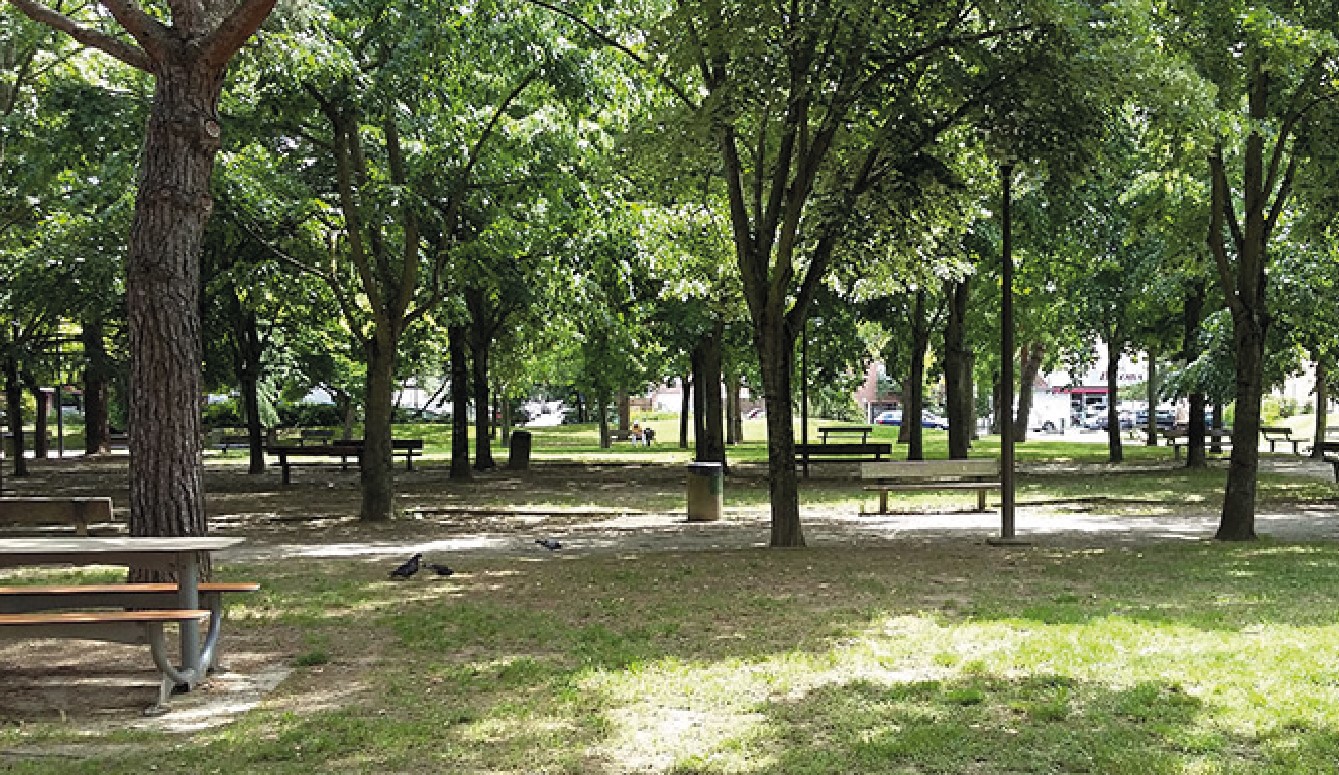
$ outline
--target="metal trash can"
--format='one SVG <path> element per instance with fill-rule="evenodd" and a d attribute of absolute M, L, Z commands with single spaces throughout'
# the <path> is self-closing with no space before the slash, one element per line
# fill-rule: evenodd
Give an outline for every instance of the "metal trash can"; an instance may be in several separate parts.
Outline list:
<path fill-rule="evenodd" d="M 696 462 L 688 464 L 687 499 L 687 522 L 708 522 L 720 520 L 723 510 L 723 464 L 718 462 Z"/>
<path fill-rule="evenodd" d="M 529 465 L 532 443 L 532 434 L 528 431 L 516 430 L 511 433 L 509 452 L 508 468 L 512 470 L 522 470 L 527 469 Z"/>

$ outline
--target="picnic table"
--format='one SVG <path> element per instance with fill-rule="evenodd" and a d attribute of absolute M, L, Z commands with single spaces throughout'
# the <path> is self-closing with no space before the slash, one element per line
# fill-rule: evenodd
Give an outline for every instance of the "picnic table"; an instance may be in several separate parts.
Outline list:
<path fill-rule="evenodd" d="M 1319 448 L 1322 454 L 1324 460 L 1332 465 L 1334 469 L 1335 479 L 1336 483 L 1339 483 L 1339 439 L 1334 439 L 1328 437 L 1320 443 Z"/>
<path fill-rule="evenodd" d="M 866 443 L 870 434 L 873 430 L 873 426 L 825 426 L 817 429 L 821 437 L 822 443 L 827 444 L 830 436 L 841 437 L 859 435 L 861 444 Z"/>
<path fill-rule="evenodd" d="M 177 604 L 182 609 L 197 609 L 199 605 L 199 555 L 227 548 L 243 542 L 242 538 L 205 536 L 201 537 L 104 537 L 14 538 L 0 541 L 0 567 L 20 567 L 42 565 L 118 565 L 149 568 L 176 573 L 178 580 Z M 199 632 L 193 627 L 182 627 L 181 638 L 183 668 L 199 670 L 201 662 Z"/>
<path fill-rule="evenodd" d="M 1181 456 L 1181 449 L 1189 445 L 1189 434 L 1186 428 L 1175 428 L 1161 432 L 1163 437 L 1174 452 L 1174 458 L 1179 460 Z M 1204 444 L 1209 445 L 1231 446 L 1233 430 L 1229 428 L 1210 428 L 1205 430 L 1204 437 Z"/>

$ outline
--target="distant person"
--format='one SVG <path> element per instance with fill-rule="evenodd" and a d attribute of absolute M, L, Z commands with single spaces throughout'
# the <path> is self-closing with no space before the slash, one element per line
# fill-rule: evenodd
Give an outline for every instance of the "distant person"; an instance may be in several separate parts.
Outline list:
<path fill-rule="evenodd" d="M 639 423 L 634 423 L 631 428 L 631 440 L 634 445 L 639 446 L 643 445 L 645 442 L 644 432 Z"/>

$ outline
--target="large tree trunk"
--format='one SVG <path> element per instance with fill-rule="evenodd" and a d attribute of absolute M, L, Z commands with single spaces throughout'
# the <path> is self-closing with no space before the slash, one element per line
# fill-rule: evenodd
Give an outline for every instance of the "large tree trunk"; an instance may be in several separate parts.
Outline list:
<path fill-rule="evenodd" d="M 685 374 L 681 379 L 682 390 L 681 397 L 681 407 L 679 429 L 679 449 L 687 449 L 689 445 L 689 432 L 692 408 L 694 402 L 692 398 L 692 374 Z"/>
<path fill-rule="evenodd" d="M 1026 441 L 1032 404 L 1034 397 L 1034 385 L 1045 354 L 1045 346 L 1038 341 L 1022 347 L 1017 406 L 1017 412 L 1014 422 L 1013 441 L 1018 442 Z"/>
<path fill-rule="evenodd" d="M 451 461 L 449 478 L 454 481 L 464 481 L 472 478 L 469 456 L 469 424 L 468 415 L 469 393 L 469 371 L 467 361 L 466 329 L 462 326 L 450 326 L 448 330 L 452 412 Z"/>
<path fill-rule="evenodd" d="M 618 427 L 618 431 L 623 434 L 630 433 L 631 425 L 631 400 L 629 395 L 626 391 L 620 390 L 616 396 Z"/>
<path fill-rule="evenodd" d="M 1200 279 L 1191 283 L 1187 289 L 1184 297 L 1183 346 L 1182 360 L 1187 364 L 1193 363 L 1200 355 L 1199 336 L 1207 292 L 1206 283 Z M 1187 434 L 1187 469 L 1202 469 L 1207 467 L 1207 459 L 1204 448 L 1206 395 L 1201 390 L 1188 395 L 1189 411 Z M 1157 444 L 1156 427 L 1151 426 L 1149 432 L 1149 443 Z M 1150 411 L 1150 422 L 1154 422 L 1155 409 Z"/>
<path fill-rule="evenodd" d="M 392 435 L 393 400 L 397 334 L 387 330 L 382 321 L 377 326 L 369 346 L 364 414 L 364 433 L 361 464 L 360 486 L 362 496 L 359 519 L 371 522 L 388 521 L 394 517 L 394 499 Z"/>
<path fill-rule="evenodd" d="M 157 62 L 154 98 L 140 161 L 140 175 L 127 261 L 127 297 L 130 362 L 129 440 L 130 456 L 130 533 L 137 536 L 185 536 L 206 534 L 200 406 L 202 351 L 199 308 L 200 258 L 203 234 L 212 210 L 210 183 L 214 159 L 220 145 L 217 106 L 225 69 L 186 59 L 184 50 L 168 61 Z M 132 581 L 162 575 L 135 571 Z"/>
<path fill-rule="evenodd" d="M 1116 341 L 1117 337 L 1113 335 L 1107 337 L 1107 362 L 1106 377 L 1108 393 L 1107 402 L 1107 432 L 1110 463 L 1119 463 L 1123 461 L 1123 451 L 1117 406 L 1118 402 L 1118 387 L 1119 361 L 1122 350 L 1121 344 Z"/>
<path fill-rule="evenodd" d="M 99 314 L 91 313 L 84 316 L 81 335 L 85 359 L 83 375 L 83 399 L 85 435 L 84 448 L 86 455 L 104 454 L 110 452 L 109 407 L 109 386 L 111 375 L 110 359 L 107 354 L 104 339 L 103 319 Z"/>
<path fill-rule="evenodd" d="M 48 458 L 50 454 L 49 441 L 50 394 L 45 392 L 34 373 L 24 370 L 21 374 L 22 381 L 34 399 L 35 408 L 33 441 L 34 459 L 40 460 Z"/>
<path fill-rule="evenodd" d="M 740 406 L 740 379 L 738 374 L 727 369 L 725 375 L 725 405 L 726 419 L 725 423 L 726 435 L 726 445 L 737 445 L 742 439 L 742 418 Z"/>
<path fill-rule="evenodd" d="M 264 473 L 266 466 L 264 455 L 264 431 L 260 418 L 258 387 L 258 379 L 255 373 L 248 371 L 242 375 L 240 385 L 248 434 L 249 464 L 248 470 L 251 475 Z"/>
<path fill-rule="evenodd" d="M 22 407 L 22 388 L 17 360 L 12 351 L 4 358 L 6 407 L 13 454 L 13 472 L 16 477 L 28 476 L 28 471 L 24 454 L 25 444 Z"/>
<path fill-rule="evenodd" d="M 946 409 L 949 427 L 948 434 L 949 459 L 967 459 L 969 452 L 975 420 L 973 388 L 971 369 L 971 355 L 966 346 L 966 319 L 970 297 L 970 279 L 955 283 L 945 283 L 945 292 L 949 301 L 947 320 L 944 334 L 945 356 Z"/>
<path fill-rule="evenodd" d="M 908 444 L 907 460 L 924 460 L 922 419 L 924 405 L 924 364 L 929 345 L 930 331 L 926 316 L 924 290 L 916 293 L 909 329 L 912 337 L 909 369 L 903 397 L 904 405 L 902 428 Z"/>
<path fill-rule="evenodd" d="M 476 409 L 475 416 L 475 457 L 474 468 L 480 471 L 489 470 L 496 467 L 491 450 L 491 434 L 492 418 L 488 398 L 490 394 L 488 379 L 490 339 L 476 333 L 470 339 L 472 378 L 472 393 L 475 398 Z"/>
<path fill-rule="evenodd" d="M 1158 353 L 1154 347 L 1150 347 L 1148 351 L 1149 362 L 1147 371 L 1146 388 L 1146 401 L 1149 408 L 1146 446 L 1156 446 L 1157 440 L 1156 416 L 1159 400 L 1157 362 Z"/>
<path fill-rule="evenodd" d="M 1329 402 L 1327 381 L 1328 377 L 1328 357 L 1322 352 L 1317 352 L 1315 364 L 1315 418 L 1316 422 L 1311 457 L 1322 460 L 1324 456 L 1323 444 L 1326 438 L 1327 426 L 1327 415 Z"/>
<path fill-rule="evenodd" d="M 601 448 L 611 448 L 611 438 L 608 413 L 609 401 L 607 396 L 603 393 L 598 393 L 596 397 L 598 414 L 598 419 L 597 424 Z"/>
<path fill-rule="evenodd" d="M 694 382 L 699 386 L 695 417 L 700 418 L 698 429 L 701 433 L 696 438 L 695 460 L 702 462 L 719 462 L 726 465 L 726 451 L 724 429 L 724 411 L 721 392 L 723 366 L 722 349 L 723 322 L 717 321 L 712 330 L 704 335 L 695 351 L 694 361 L 697 367 Z"/>
<path fill-rule="evenodd" d="M 798 496 L 798 478 L 796 474 L 791 382 L 793 374 L 793 338 L 786 331 L 778 313 L 776 324 L 759 326 L 755 332 L 758 342 L 759 364 L 763 382 L 766 422 L 768 433 L 768 477 L 771 512 L 770 547 L 801 547 L 805 545 L 799 513 Z"/>

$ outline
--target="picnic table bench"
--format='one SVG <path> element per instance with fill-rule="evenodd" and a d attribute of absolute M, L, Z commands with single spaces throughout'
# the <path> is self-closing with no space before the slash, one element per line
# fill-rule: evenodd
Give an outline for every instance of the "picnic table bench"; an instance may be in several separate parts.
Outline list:
<path fill-rule="evenodd" d="M 1182 449 L 1188 447 L 1189 441 L 1189 434 L 1186 428 L 1174 428 L 1162 431 L 1162 435 L 1168 445 L 1173 449 L 1175 459 L 1180 459 Z M 1228 447 L 1232 447 L 1232 429 L 1228 428 L 1205 429 L 1204 439 L 1205 443 Z"/>
<path fill-rule="evenodd" d="M 1001 488 L 999 462 L 993 459 L 958 459 L 952 460 L 898 461 L 869 462 L 861 464 L 860 479 L 873 482 L 862 489 L 879 492 L 879 514 L 887 514 L 888 492 L 948 490 L 975 491 L 977 495 L 977 511 L 986 511 L 986 491 Z"/>
<path fill-rule="evenodd" d="M 859 462 L 870 460 L 881 460 L 886 456 L 891 456 L 892 442 L 834 442 L 832 443 L 809 444 L 801 443 L 795 444 L 795 455 L 797 464 L 804 462 L 806 457 L 810 459 L 820 457 L 835 461 Z"/>
<path fill-rule="evenodd" d="M 308 443 L 317 444 L 331 444 L 334 440 L 334 431 L 327 429 L 304 428 L 300 430 L 296 443 L 300 446 L 304 446 Z"/>
<path fill-rule="evenodd" d="M 111 523 L 113 519 L 112 503 L 110 497 L 16 497 L 0 497 L 0 527 L 23 526 L 54 526 L 73 527 L 77 535 L 86 536 L 89 532 L 89 525 L 97 523 Z"/>
<path fill-rule="evenodd" d="M 1339 439 L 1327 438 L 1320 443 L 1320 450 L 1322 454 L 1322 459 L 1333 466 L 1336 483 L 1339 483 Z"/>
<path fill-rule="evenodd" d="M 233 448 L 242 449 L 250 449 L 250 439 L 249 435 L 224 434 L 220 436 L 214 445 L 220 450 L 225 452 Z"/>
<path fill-rule="evenodd" d="M 88 565 L 117 564 L 176 572 L 176 584 L 106 584 L 6 587 L 0 597 L 0 638 L 72 638 L 149 645 L 154 664 L 160 675 L 158 702 L 145 710 L 146 714 L 165 713 L 171 692 L 177 687 L 193 688 L 218 661 L 217 643 L 222 621 L 222 593 L 233 591 L 254 591 L 259 586 L 245 581 L 203 586 L 199 581 L 199 555 L 238 544 L 242 539 L 214 537 L 127 537 L 119 538 L 21 538 L 0 542 L 0 567 L 61 564 Z M 179 628 L 181 666 L 172 665 L 163 627 L 172 624 Z M 198 624 L 210 619 L 209 630 L 202 648 Z M 137 609 L 72 611 L 60 609 L 97 607 Z"/>
<path fill-rule="evenodd" d="M 860 443 L 867 443 L 869 435 L 873 430 L 873 426 L 822 426 L 817 429 L 820 434 L 822 443 L 827 444 L 830 436 L 849 436 L 860 435 Z"/>
<path fill-rule="evenodd" d="M 1303 440 L 1292 438 L 1292 429 L 1284 426 L 1279 426 L 1275 427 L 1261 427 L 1259 430 L 1265 441 L 1269 442 L 1269 448 L 1271 453 L 1275 451 L 1275 445 L 1279 443 L 1286 443 L 1292 445 L 1292 451 L 1295 456 L 1300 454 L 1299 448 Z"/>
<path fill-rule="evenodd" d="M 424 443 L 422 439 L 392 439 L 392 455 L 403 455 L 406 463 L 406 470 L 413 471 L 413 458 L 422 454 Z M 361 451 L 364 445 L 364 439 L 341 439 L 331 442 L 334 447 L 354 448 Z"/>
<path fill-rule="evenodd" d="M 306 465 L 339 465 L 342 470 L 347 470 L 351 458 L 361 464 L 363 440 L 358 439 L 336 440 L 332 444 L 314 445 L 278 445 L 267 447 L 267 453 L 278 456 L 283 485 L 291 484 L 291 467 Z M 424 444 L 421 439 L 392 439 L 392 454 L 401 454 L 405 457 L 407 470 L 413 471 L 413 457 L 421 455 Z M 320 459 L 304 462 L 293 458 L 313 458 Z"/>

